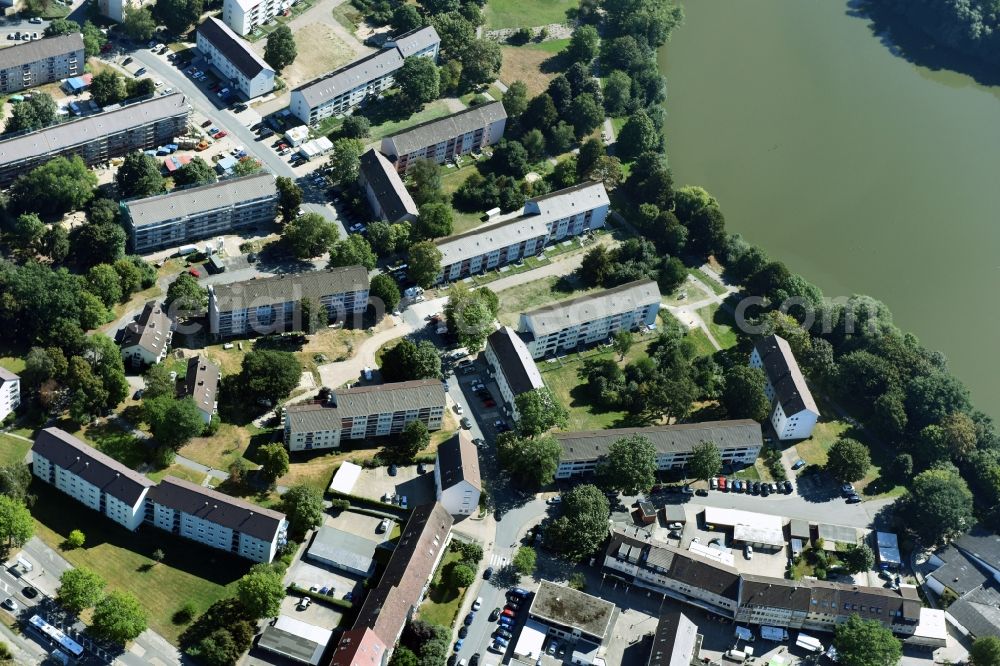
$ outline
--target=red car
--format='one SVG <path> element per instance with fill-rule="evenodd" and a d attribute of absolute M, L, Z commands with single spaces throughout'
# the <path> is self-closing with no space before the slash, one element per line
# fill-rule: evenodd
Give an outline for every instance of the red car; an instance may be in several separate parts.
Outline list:
<path fill-rule="evenodd" d="M 722 476 L 720 476 L 718 480 L 718 484 L 720 492 L 721 491 L 726 491 L 727 489 L 727 482 L 726 477 Z"/>
<path fill-rule="evenodd" d="M 212 136 L 215 139 L 220 139 L 228 135 L 228 132 L 224 130 L 221 130 Z"/>
<path fill-rule="evenodd" d="M 511 609 L 506 609 L 502 611 L 501 615 L 507 617 L 513 618 L 515 614 L 514 613 Z"/>
<path fill-rule="evenodd" d="M 194 277 L 198 278 L 201 276 L 200 271 L 195 268 L 192 268 L 187 272 Z"/>

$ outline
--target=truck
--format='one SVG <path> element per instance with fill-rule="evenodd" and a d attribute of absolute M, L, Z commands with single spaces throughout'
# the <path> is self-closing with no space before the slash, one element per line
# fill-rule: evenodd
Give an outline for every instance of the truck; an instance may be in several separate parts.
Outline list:
<path fill-rule="evenodd" d="M 745 661 L 749 656 L 747 651 L 740 650 L 734 649 L 729 649 L 724 654 L 724 658 L 741 663 Z M 749 654 L 752 654 L 752 650 L 749 650 Z"/>
<path fill-rule="evenodd" d="M 776 642 L 783 642 L 788 640 L 788 633 L 784 628 L 762 625 L 760 628 L 760 634 L 763 639 Z"/>
<path fill-rule="evenodd" d="M 808 651 L 816 653 L 822 653 L 824 649 L 822 644 L 818 639 L 800 632 L 797 637 L 796 645 Z"/>
<path fill-rule="evenodd" d="M 190 245 L 185 245 L 178 248 L 177 253 L 178 256 L 185 256 L 191 254 L 196 253 L 198 250 L 197 246 L 192 244 L 188 244 Z"/>

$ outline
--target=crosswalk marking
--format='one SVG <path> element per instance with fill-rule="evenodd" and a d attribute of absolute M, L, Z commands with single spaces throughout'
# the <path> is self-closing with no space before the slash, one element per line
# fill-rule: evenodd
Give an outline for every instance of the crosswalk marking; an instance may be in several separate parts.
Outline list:
<path fill-rule="evenodd" d="M 506 556 L 502 554 L 498 553 L 494 553 L 491 558 L 490 562 L 490 566 L 496 567 L 500 567 L 505 566 L 508 560 Z"/>

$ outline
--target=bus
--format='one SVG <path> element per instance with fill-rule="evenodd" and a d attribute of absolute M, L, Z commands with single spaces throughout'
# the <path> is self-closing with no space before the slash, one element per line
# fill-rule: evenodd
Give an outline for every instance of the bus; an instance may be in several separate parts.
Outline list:
<path fill-rule="evenodd" d="M 54 626 L 48 623 L 38 615 L 33 615 L 29 622 L 45 636 L 58 644 L 60 648 L 64 650 L 74 657 L 79 658 L 83 653 L 83 648 L 63 632 Z"/>

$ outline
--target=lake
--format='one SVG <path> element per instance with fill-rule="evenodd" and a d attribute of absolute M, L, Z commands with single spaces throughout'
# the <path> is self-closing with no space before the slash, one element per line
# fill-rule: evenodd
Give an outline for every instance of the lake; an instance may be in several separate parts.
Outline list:
<path fill-rule="evenodd" d="M 660 54 L 661 71 L 667 76 L 667 145 L 676 184 L 701 184 L 719 200 L 730 231 L 739 232 L 834 297 L 866 292 L 889 305 L 900 328 L 915 333 L 925 346 L 945 352 L 953 371 L 970 387 L 976 406 L 1000 418 L 1000 357 L 995 348 L 1000 328 L 996 289 L 1000 276 L 1000 183 L 1000 88 L 982 86 L 966 75 L 917 66 L 899 56 L 846 3 L 812 0 L 689 0 L 684 3 L 686 19 Z"/>

